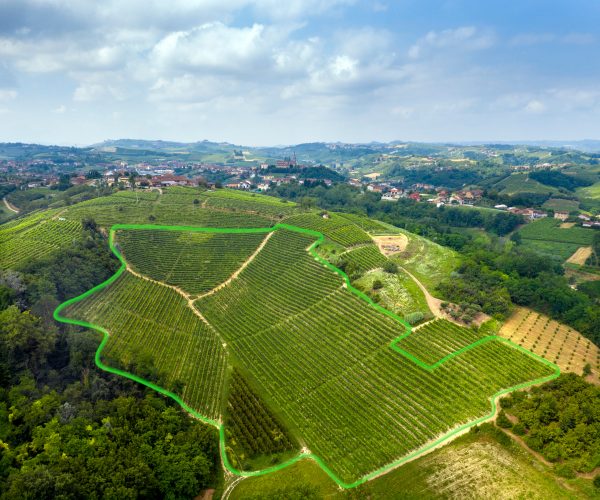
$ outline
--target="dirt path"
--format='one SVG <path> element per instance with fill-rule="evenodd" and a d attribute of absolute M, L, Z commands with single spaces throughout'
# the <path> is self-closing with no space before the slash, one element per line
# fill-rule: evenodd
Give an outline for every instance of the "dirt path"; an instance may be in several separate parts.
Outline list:
<path fill-rule="evenodd" d="M 523 438 L 515 434 L 509 430 L 500 428 L 500 429 L 520 446 L 520 447 L 533 456 L 539 461 L 552 470 L 554 467 L 556 465 L 549 461 L 541 454 L 530 448 L 524 440 Z M 577 477 L 588 479 L 594 479 L 599 472 L 600 474 L 600 467 L 596 467 L 595 469 L 591 471 L 586 473 L 576 472 Z M 511 421 L 514 419 L 510 419 Z"/>
<path fill-rule="evenodd" d="M 581 265 L 585 265 L 586 260 L 591 256 L 592 252 L 592 246 L 579 247 L 569 258 L 568 258 L 566 262 Z"/>
<path fill-rule="evenodd" d="M 464 324 L 454 319 L 440 307 L 443 301 L 432 296 L 424 285 L 411 273 L 403 267 L 399 266 L 419 287 L 425 296 L 427 304 L 433 315 L 437 318 L 445 319 L 458 325 L 464 327 Z M 479 326 L 484 322 L 490 319 L 489 315 L 479 312 L 473 323 Z"/>
<path fill-rule="evenodd" d="M 423 293 L 426 299 L 427 304 L 429 308 L 435 317 L 440 318 L 449 319 L 448 315 L 441 309 L 441 305 L 442 301 L 432 296 L 422 283 L 411 273 L 403 267 L 400 266 L 400 269 L 404 272 L 416 283 Z"/>
<path fill-rule="evenodd" d="M 135 276 L 139 278 L 155 284 L 169 288 L 175 291 L 183 297 L 186 301 L 188 306 L 197 317 L 203 321 L 206 325 L 211 326 L 205 317 L 193 306 L 194 297 L 189 295 L 185 291 L 180 288 L 176 286 L 167 284 L 163 282 L 155 280 L 149 277 L 139 273 L 133 270 L 127 262 L 126 266 L 126 270 Z"/>
<path fill-rule="evenodd" d="M 18 214 L 19 213 L 19 209 L 18 209 L 8 201 L 6 197 L 3 197 L 3 201 L 5 205 L 8 210 Z"/>
<path fill-rule="evenodd" d="M 213 294 L 220 290 L 226 286 L 232 281 L 237 278 L 240 273 L 251 263 L 264 247 L 268 241 L 274 233 L 274 231 L 268 233 L 261 243 L 257 248 L 242 264 L 228 279 L 209 291 L 196 297 L 194 300 L 197 300 Z"/>

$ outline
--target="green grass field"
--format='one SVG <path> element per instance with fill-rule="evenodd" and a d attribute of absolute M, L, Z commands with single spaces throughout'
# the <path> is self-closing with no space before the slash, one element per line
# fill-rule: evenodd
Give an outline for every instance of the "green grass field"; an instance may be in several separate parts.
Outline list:
<path fill-rule="evenodd" d="M 229 498 L 233 500 L 255 500 L 266 498 L 289 498 L 290 492 L 301 491 L 309 498 L 329 498 L 334 499 L 353 498 L 368 498 L 374 500 L 401 499 L 438 499 L 481 498 L 508 499 L 518 498 L 539 500 L 554 499 L 585 499 L 598 497 L 591 480 L 581 479 L 566 480 L 557 476 L 498 430 L 484 424 L 478 432 L 470 432 L 438 450 L 398 468 L 351 491 L 340 491 L 325 473 L 312 461 L 301 461 L 281 471 L 269 475 L 245 479 L 235 486 Z"/>
<path fill-rule="evenodd" d="M 374 291 L 379 304 L 402 317 L 415 312 L 421 312 L 427 317 L 430 313 L 424 294 L 415 282 L 406 273 L 401 270 L 394 274 L 387 273 L 379 270 L 375 270 L 365 274 L 352 284 L 366 293 L 371 292 L 373 298 L 373 284 L 377 279 L 384 285 L 381 289 Z"/>
<path fill-rule="evenodd" d="M 450 248 L 439 245 L 427 239 L 404 230 L 398 229 L 398 232 L 406 235 L 409 241 L 406 249 L 402 252 L 393 256 L 392 259 L 410 272 L 435 296 L 435 291 L 438 284 L 444 279 L 450 276 L 452 272 L 460 266 L 460 256 Z"/>
<path fill-rule="evenodd" d="M 433 371 L 425 370 L 390 347 L 390 342 L 406 331 L 402 325 L 350 292 L 341 278 L 306 252 L 315 238 L 295 231 L 278 229 L 255 257 L 230 284 L 193 302 L 195 311 L 186 306 L 186 300 L 174 290 L 124 273 L 116 282 L 69 307 L 65 314 L 104 326 L 111 337 L 103 354 L 107 362 L 159 381 L 199 412 L 216 420 L 222 416 L 228 365 L 239 368 L 291 435 L 321 459 L 341 481 L 349 483 L 417 449 L 454 428 L 490 413 L 489 397 L 503 388 L 553 374 L 553 369 L 521 351 L 495 340 L 462 353 Z M 425 352 L 438 347 L 433 337 L 422 336 L 418 348 Z M 199 247 L 192 245 L 189 253 L 200 252 Z M 236 243 L 231 239 L 222 243 L 232 247 Z"/>

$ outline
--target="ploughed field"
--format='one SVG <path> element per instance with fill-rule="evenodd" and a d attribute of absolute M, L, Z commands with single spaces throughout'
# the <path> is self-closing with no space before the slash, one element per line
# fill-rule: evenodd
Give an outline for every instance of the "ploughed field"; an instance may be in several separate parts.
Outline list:
<path fill-rule="evenodd" d="M 107 329 L 111 338 L 101 354 L 105 362 L 152 380 L 180 396 L 190 407 L 215 420 L 224 421 L 227 388 L 234 368 L 244 375 L 268 408 L 264 413 L 281 423 L 294 441 L 317 456 L 341 480 L 349 484 L 391 463 L 457 427 L 490 413 L 490 398 L 500 390 L 553 374 L 553 368 L 503 342 L 492 340 L 460 353 L 433 370 L 425 369 L 391 347 L 392 342 L 407 332 L 403 325 L 351 292 L 343 279 L 308 252 L 316 237 L 286 228 L 266 229 L 261 233 L 231 234 L 143 229 L 117 230 L 114 240 L 135 275 L 127 270 L 109 286 L 68 307 L 62 315 L 91 322 Z M 477 334 L 446 322 L 438 321 L 399 341 L 403 350 L 430 363 L 477 340 Z M 307 215 L 294 217 L 299 225 L 317 224 L 330 229 L 332 239 L 349 244 L 367 243 L 355 227 L 336 217 L 333 221 Z M 355 255 L 371 267 L 371 246 Z M 288 208 L 275 206 L 274 211 Z"/>

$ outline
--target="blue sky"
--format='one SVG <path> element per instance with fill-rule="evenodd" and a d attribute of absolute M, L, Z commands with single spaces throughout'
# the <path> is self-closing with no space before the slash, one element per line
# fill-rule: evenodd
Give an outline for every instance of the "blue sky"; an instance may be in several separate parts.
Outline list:
<path fill-rule="evenodd" d="M 0 0 L 0 140 L 68 144 L 88 144 L 111 138 L 140 138 L 191 141 L 207 139 L 253 145 L 287 144 L 311 141 L 343 141 L 356 142 L 400 140 L 440 141 L 558 139 L 600 138 L 600 2 L 593 0 L 476 0 L 285 0 Z"/>

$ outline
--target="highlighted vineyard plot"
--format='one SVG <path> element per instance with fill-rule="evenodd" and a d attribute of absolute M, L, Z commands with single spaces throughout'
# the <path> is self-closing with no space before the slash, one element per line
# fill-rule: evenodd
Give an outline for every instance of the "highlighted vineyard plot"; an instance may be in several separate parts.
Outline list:
<path fill-rule="evenodd" d="M 506 341 L 498 341 L 498 337 L 470 338 L 471 332 L 454 325 L 456 342 L 432 341 L 432 336 L 411 334 L 409 325 L 352 287 L 347 275 L 317 255 L 314 248 L 324 240 L 323 234 L 279 223 L 272 228 L 248 229 L 221 229 L 141 226 L 113 226 L 110 244 L 124 266 L 106 283 L 60 306 L 54 314 L 58 320 L 95 328 L 109 335 L 100 346 L 97 358 L 102 368 L 133 378 L 176 399 L 187 411 L 220 428 L 222 456 L 225 466 L 235 473 L 247 475 L 266 474 L 307 456 L 315 460 L 342 487 L 353 487 L 407 461 L 495 413 L 494 398 L 503 393 L 554 378 L 559 372 L 556 366 Z M 190 303 L 171 288 L 136 278 L 127 273 L 125 260 L 114 245 L 124 233 L 150 231 L 180 232 L 185 231 L 231 236 L 226 244 L 233 247 L 241 235 L 272 235 L 233 280 Z M 242 369 L 282 424 L 307 451 L 293 459 L 263 470 L 242 472 L 234 468 L 226 455 L 225 429 L 221 422 L 223 395 L 215 395 L 223 385 L 223 363 Z M 101 355 L 125 366 L 122 353 L 138 351 L 149 353 L 160 375 L 170 384 L 168 390 L 140 378 L 101 364 Z M 142 299 L 139 291 L 130 300 L 126 290 L 149 285 L 162 289 L 160 294 L 154 288 Z M 401 343 L 406 354 L 389 347 Z M 123 350 L 111 347 L 112 336 Z M 187 325 L 173 323 L 181 315 Z M 190 352 L 177 360 L 176 353 Z M 219 414 L 215 402 L 222 402 Z"/>
<path fill-rule="evenodd" d="M 392 344 L 392 348 L 404 355 L 426 369 L 431 370 L 436 368 L 448 360 L 473 347 L 496 339 L 496 336 L 484 336 L 471 329 L 464 328 L 444 319 L 438 319 L 423 325 L 395 340 Z"/>

